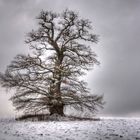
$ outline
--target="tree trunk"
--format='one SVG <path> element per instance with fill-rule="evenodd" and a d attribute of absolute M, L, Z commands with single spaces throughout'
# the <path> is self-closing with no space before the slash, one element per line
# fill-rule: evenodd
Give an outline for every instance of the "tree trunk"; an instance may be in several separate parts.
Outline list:
<path fill-rule="evenodd" d="M 55 104 L 57 105 L 52 105 L 54 106 L 50 107 L 50 115 L 57 114 L 61 116 L 64 116 L 64 105 L 62 104 Z"/>

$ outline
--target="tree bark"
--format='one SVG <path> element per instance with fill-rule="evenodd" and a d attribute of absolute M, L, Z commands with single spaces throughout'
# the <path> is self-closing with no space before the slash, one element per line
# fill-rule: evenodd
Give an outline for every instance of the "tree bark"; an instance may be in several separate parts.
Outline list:
<path fill-rule="evenodd" d="M 61 116 L 64 116 L 64 105 L 62 104 L 57 104 L 50 107 L 50 115 L 57 114 Z"/>

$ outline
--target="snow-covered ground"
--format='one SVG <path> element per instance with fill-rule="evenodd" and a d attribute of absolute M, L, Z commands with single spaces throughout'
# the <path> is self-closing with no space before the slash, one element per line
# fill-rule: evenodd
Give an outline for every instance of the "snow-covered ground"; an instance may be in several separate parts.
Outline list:
<path fill-rule="evenodd" d="M 64 121 L 58 122 L 54 121 L 50 122 L 18 122 L 13 120 L 1 119 L 0 122 L 0 140 L 140 140 L 140 119 L 120 119 L 102 118 L 101 121 Z"/>

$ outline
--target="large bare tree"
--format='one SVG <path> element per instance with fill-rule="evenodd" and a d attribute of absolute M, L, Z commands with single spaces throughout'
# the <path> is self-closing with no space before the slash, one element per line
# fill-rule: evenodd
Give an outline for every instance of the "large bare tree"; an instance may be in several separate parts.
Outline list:
<path fill-rule="evenodd" d="M 102 107 L 103 103 L 103 97 L 98 95 L 92 94 L 89 91 L 87 87 L 86 82 L 82 81 L 80 77 L 85 74 L 88 70 L 92 69 L 95 64 L 98 65 L 99 63 L 96 58 L 96 55 L 90 47 L 91 43 L 96 43 L 98 40 L 96 34 L 92 33 L 93 31 L 91 23 L 88 19 L 81 19 L 77 13 L 73 11 L 67 9 L 63 12 L 58 14 L 53 12 L 47 11 L 41 11 L 40 15 L 37 18 L 39 22 L 38 25 L 39 25 L 37 30 L 32 30 L 27 36 L 26 43 L 30 46 L 31 53 L 27 55 L 22 54 L 18 54 L 7 68 L 5 72 L 0 74 L 0 82 L 2 86 L 6 88 L 15 89 L 15 92 L 11 99 L 13 103 L 17 110 L 22 110 L 25 112 L 39 112 L 44 110 L 49 110 L 50 114 L 56 113 L 60 115 L 64 115 L 64 107 L 69 106 L 73 107 L 77 110 L 82 110 L 87 109 L 93 112 L 97 111 L 98 107 Z"/>

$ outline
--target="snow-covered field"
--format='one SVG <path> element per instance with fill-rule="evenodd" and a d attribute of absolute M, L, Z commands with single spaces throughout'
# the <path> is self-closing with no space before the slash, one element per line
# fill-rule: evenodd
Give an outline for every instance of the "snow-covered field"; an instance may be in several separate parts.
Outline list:
<path fill-rule="evenodd" d="M 1 119 L 0 122 L 0 140 L 140 140 L 140 119 L 106 119 L 104 118 L 100 120 L 102 121 L 64 121 L 58 122 L 54 121 L 50 122 L 18 122 L 13 120 Z"/>

